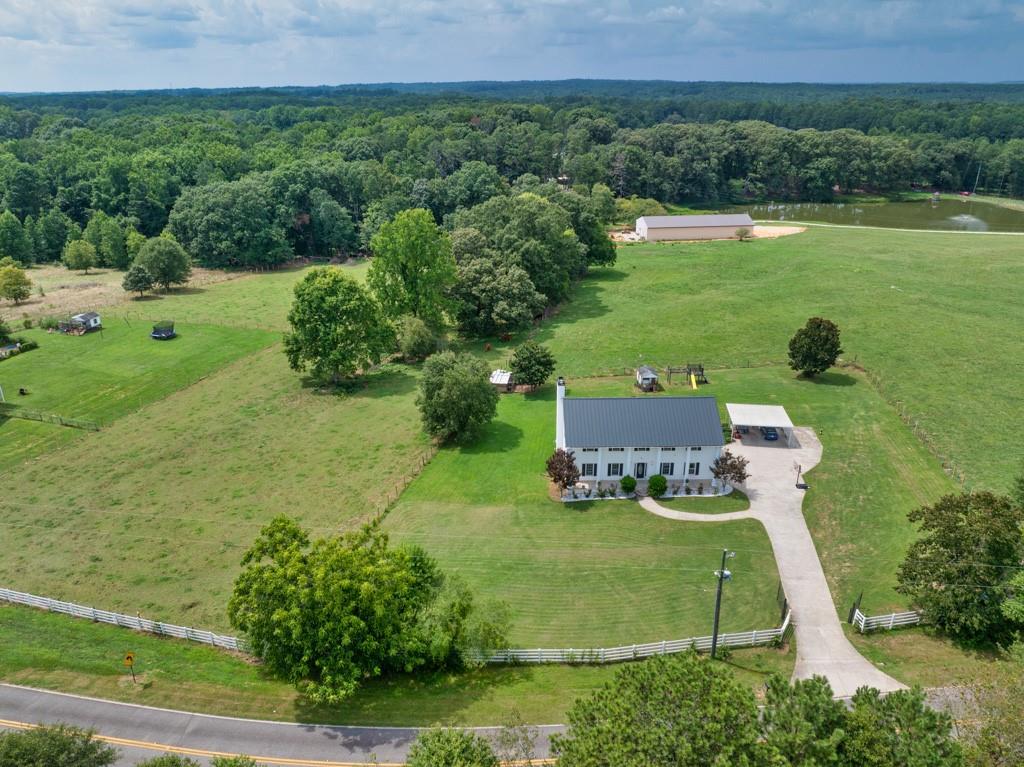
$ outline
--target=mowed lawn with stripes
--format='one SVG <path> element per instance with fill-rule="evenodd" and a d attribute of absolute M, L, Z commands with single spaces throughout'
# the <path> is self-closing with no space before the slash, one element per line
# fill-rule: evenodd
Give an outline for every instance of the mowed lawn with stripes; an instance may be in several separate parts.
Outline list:
<path fill-rule="evenodd" d="M 420 543 L 447 568 L 461 574 L 479 593 L 507 601 L 513 609 L 512 643 L 518 647 L 593 647 L 622 645 L 710 634 L 716 581 L 714 577 L 723 547 L 737 551 L 721 624 L 726 632 L 775 627 L 780 617 L 776 599 L 778 578 L 770 543 L 760 523 L 750 520 L 708 524 L 676 522 L 651 515 L 633 501 L 589 501 L 565 504 L 550 499 L 544 463 L 553 450 L 555 403 L 551 384 L 533 394 L 502 396 L 497 417 L 480 441 L 470 446 L 444 448 L 412 484 L 386 518 L 385 525 L 397 540 Z M 629 386 L 621 381 L 570 381 L 573 396 L 613 392 L 629 395 Z"/>

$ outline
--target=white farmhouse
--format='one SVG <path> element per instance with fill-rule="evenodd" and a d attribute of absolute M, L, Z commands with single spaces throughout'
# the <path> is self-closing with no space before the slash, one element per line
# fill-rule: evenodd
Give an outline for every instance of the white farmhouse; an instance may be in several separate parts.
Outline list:
<path fill-rule="evenodd" d="M 754 223 L 748 213 L 738 214 L 689 215 L 665 216 L 647 216 L 636 219 L 635 233 L 647 242 L 665 241 L 725 239 L 738 237 L 737 231 L 741 229 L 753 230 Z"/>
<path fill-rule="evenodd" d="M 655 474 L 662 474 L 671 482 L 703 482 L 710 488 L 714 486 L 711 466 L 723 451 L 723 435 L 716 399 L 712 396 L 675 397 L 574 398 L 565 396 L 565 382 L 559 377 L 557 385 L 556 410 L 556 447 L 573 452 L 575 462 L 580 471 L 580 480 L 590 486 L 598 482 L 616 482 L 628 474 L 641 481 Z"/>

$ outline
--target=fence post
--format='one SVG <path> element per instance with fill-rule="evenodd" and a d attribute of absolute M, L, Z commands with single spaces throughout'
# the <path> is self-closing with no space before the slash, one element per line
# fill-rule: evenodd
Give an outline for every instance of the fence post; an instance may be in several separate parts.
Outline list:
<path fill-rule="evenodd" d="M 896 615 L 896 613 L 892 613 L 891 615 L 890 613 L 889 627 L 890 631 L 893 628 Z"/>

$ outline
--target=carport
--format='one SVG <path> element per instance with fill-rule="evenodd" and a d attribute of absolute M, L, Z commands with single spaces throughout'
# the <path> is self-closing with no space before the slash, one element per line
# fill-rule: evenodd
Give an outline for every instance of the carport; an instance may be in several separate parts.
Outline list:
<path fill-rule="evenodd" d="M 764 405 L 727 403 L 726 406 L 732 430 L 745 434 L 755 429 L 755 434 L 761 429 L 774 428 L 780 435 L 780 441 L 789 447 L 798 447 L 794 432 L 794 425 L 783 407 L 778 405 Z"/>

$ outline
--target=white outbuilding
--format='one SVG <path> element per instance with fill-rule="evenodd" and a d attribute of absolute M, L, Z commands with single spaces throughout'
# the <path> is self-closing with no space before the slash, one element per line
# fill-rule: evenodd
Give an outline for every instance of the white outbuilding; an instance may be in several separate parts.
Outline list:
<path fill-rule="evenodd" d="M 763 442 L 781 442 L 789 447 L 798 447 L 794 431 L 794 425 L 783 407 L 778 405 L 766 405 L 727 403 L 726 407 L 733 432 L 741 434 L 741 440 L 749 435 Z M 775 437 L 770 436 L 774 433 Z"/>
<path fill-rule="evenodd" d="M 649 242 L 667 241 L 725 239 L 739 238 L 739 230 L 744 229 L 753 232 L 754 222 L 748 213 L 736 214 L 685 215 L 669 216 L 647 216 L 637 219 L 635 227 L 636 233 L 639 237 Z"/>

